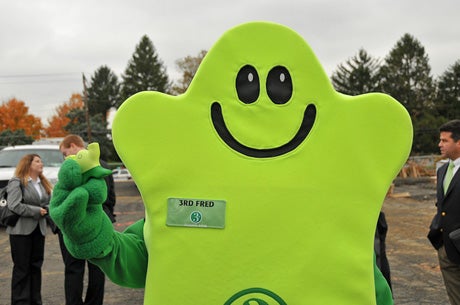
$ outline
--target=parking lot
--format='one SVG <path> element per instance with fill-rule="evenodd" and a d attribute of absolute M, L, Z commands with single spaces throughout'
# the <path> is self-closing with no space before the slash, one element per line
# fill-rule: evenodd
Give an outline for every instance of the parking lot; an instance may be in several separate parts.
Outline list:
<path fill-rule="evenodd" d="M 45 260 L 42 269 L 42 294 L 43 304 L 48 305 L 65 305 L 64 288 L 64 269 L 57 235 L 53 235 L 49 229 L 46 237 L 45 254 Z M 132 181 L 116 181 L 115 186 L 117 197 L 116 210 L 117 218 L 115 225 L 116 230 L 121 231 L 137 220 L 144 217 L 144 207 L 141 198 L 137 189 Z M 8 236 L 5 232 L 5 228 L 0 228 L 0 299 L 0 305 L 10 304 L 10 287 L 12 266 Z M 107 279 L 106 284 L 104 304 L 120 305 L 133 304 L 143 304 L 143 289 L 132 289 L 116 286 Z"/>
<path fill-rule="evenodd" d="M 431 246 L 426 238 L 427 228 L 435 211 L 434 206 L 434 184 L 430 183 L 406 185 L 395 186 L 394 194 L 406 194 L 400 197 L 396 196 L 387 198 L 384 203 L 383 207 L 389 227 L 387 238 L 387 254 L 391 269 L 393 291 L 396 305 L 418 305 L 422 304 L 437 305 L 448 305 L 447 297 L 445 293 L 435 251 Z M 64 305 L 63 266 L 57 236 L 49 234 L 46 239 L 45 261 L 43 268 L 43 285 L 42 289 L 43 303 L 47 305 Z M 116 207 L 117 221 L 115 228 L 121 231 L 129 225 L 144 216 L 144 206 L 133 180 L 116 182 L 117 203 Z M 3 228 L 0 228 L 0 285 L 1 289 L 0 304 L 6 304 L 10 302 L 11 261 L 8 237 Z M 115 285 L 106 280 L 105 304 L 112 305 L 143 304 L 143 290 L 123 288 Z"/>

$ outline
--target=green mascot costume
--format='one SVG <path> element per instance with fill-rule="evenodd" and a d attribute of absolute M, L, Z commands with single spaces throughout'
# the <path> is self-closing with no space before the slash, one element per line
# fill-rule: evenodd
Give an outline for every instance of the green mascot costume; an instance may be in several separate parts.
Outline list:
<path fill-rule="evenodd" d="M 92 259 L 117 284 L 132 287 L 145 287 L 145 305 L 307 305 L 352 305 L 393 304 L 391 294 L 382 275 L 374 266 L 373 243 L 377 219 L 388 188 L 409 155 L 412 139 L 412 123 L 404 107 L 388 95 L 374 93 L 351 97 L 336 92 L 311 49 L 297 33 L 281 25 L 265 22 L 253 22 L 238 26 L 226 32 L 208 52 L 187 91 L 178 97 L 155 92 L 141 92 L 127 99 L 118 110 L 113 125 L 113 140 L 120 157 L 131 172 L 144 200 L 146 217 L 121 234 L 96 217 L 103 217 L 102 209 L 92 211 L 89 204 L 86 216 L 78 208 L 70 221 L 65 221 L 78 203 L 71 203 L 58 193 L 72 191 L 57 186 L 51 205 L 52 215 L 66 236 L 66 243 L 75 256 Z M 62 172 L 72 170 L 64 163 L 58 185 L 62 184 Z"/>

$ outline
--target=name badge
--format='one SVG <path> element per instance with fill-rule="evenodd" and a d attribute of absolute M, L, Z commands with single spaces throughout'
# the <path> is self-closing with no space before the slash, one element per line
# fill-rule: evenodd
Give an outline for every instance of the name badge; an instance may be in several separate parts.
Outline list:
<path fill-rule="evenodd" d="M 171 226 L 196 227 L 205 228 L 216 228 L 223 229 L 225 226 L 225 221 L 226 201 L 222 200 L 197 199 L 185 198 L 168 198 L 168 204 L 166 225 Z"/>

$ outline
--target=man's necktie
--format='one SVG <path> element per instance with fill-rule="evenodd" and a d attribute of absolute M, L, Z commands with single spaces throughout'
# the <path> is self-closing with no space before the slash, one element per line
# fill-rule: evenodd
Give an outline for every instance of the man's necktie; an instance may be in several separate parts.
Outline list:
<path fill-rule="evenodd" d="M 445 177 L 443 185 L 444 190 L 444 194 L 446 193 L 453 176 L 453 171 L 455 164 L 452 162 L 450 162 L 448 166 L 448 168 Z"/>

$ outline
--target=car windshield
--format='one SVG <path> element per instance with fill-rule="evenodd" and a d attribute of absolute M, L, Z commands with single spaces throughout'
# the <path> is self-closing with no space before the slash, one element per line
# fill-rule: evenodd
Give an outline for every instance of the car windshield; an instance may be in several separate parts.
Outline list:
<path fill-rule="evenodd" d="M 45 167 L 60 167 L 64 159 L 63 155 L 59 150 L 43 149 L 38 148 L 31 150 L 29 149 L 25 150 L 21 149 L 13 150 L 4 150 L 0 151 L 0 167 L 16 167 L 18 162 L 24 155 L 32 153 L 37 154 L 41 157 L 42 162 L 43 162 Z"/>

